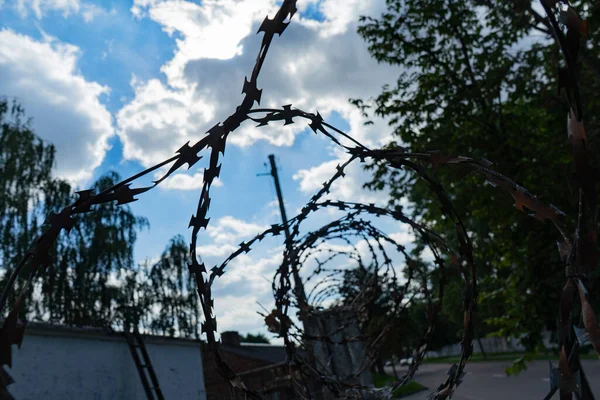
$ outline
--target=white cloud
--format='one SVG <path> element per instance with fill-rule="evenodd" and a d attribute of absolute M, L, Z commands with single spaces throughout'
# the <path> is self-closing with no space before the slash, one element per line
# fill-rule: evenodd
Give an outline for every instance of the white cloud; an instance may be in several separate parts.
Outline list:
<path fill-rule="evenodd" d="M 405 232 L 398 232 L 390 234 L 388 236 L 399 244 L 404 245 L 414 242 L 415 238 L 414 235 L 407 231 L 403 231 Z"/>
<path fill-rule="evenodd" d="M 325 16 L 324 27 L 322 34 L 323 37 L 329 37 L 345 33 L 349 28 L 353 22 L 357 21 L 360 15 L 378 16 L 386 10 L 385 3 L 381 1 L 373 1 L 369 2 L 362 0 L 324 0 L 317 2 L 319 11 Z"/>
<path fill-rule="evenodd" d="M 230 285 L 239 284 L 243 290 L 250 292 L 259 293 L 269 292 L 271 285 L 271 280 L 282 261 L 282 257 L 283 247 L 280 252 L 270 257 L 266 257 L 258 259 L 245 254 L 240 255 L 230 264 L 226 268 L 226 272 L 223 276 L 219 278 L 219 285 Z"/>
<path fill-rule="evenodd" d="M 252 24 L 263 19 L 268 13 L 272 13 L 277 10 L 272 0 L 204 0 L 201 5 L 185 1 L 171 1 L 157 2 L 149 8 L 149 17 L 162 26 L 164 31 L 171 37 L 175 31 L 182 35 L 184 39 L 176 39 L 177 50 L 173 59 L 160 69 L 167 75 L 170 85 L 177 88 L 187 88 L 189 84 L 185 81 L 184 72 L 185 66 L 189 60 L 202 59 L 214 59 L 225 60 L 241 54 L 242 50 L 240 43 L 242 39 L 252 33 Z"/>
<path fill-rule="evenodd" d="M 93 3 L 83 3 L 79 0 L 17 0 L 13 3 L 13 7 L 23 18 L 27 17 L 31 12 L 39 21 L 43 18 L 50 12 L 60 12 L 64 18 L 74 15 L 81 14 L 85 22 L 88 23 L 100 16 L 111 16 L 117 14 L 114 8 L 109 11 Z M 0 7 L 4 4 L 0 1 Z"/>
<path fill-rule="evenodd" d="M 281 220 L 281 212 L 278 199 L 275 199 L 266 204 L 265 211 L 265 212 L 269 214 L 266 215 L 275 221 L 280 222 Z M 290 204 L 287 200 L 284 199 L 284 206 L 286 210 L 287 210 L 291 209 Z M 290 218 L 289 214 L 287 218 Z"/>
<path fill-rule="evenodd" d="M 231 114 L 242 99 L 241 91 L 244 77 L 251 73 L 262 37 L 254 34 L 266 15 L 273 16 L 277 8 L 275 0 L 205 0 L 200 5 L 187 1 L 135 0 L 131 12 L 136 18 L 151 18 L 175 41 L 176 48 L 172 59 L 165 63 L 161 69 L 164 79 L 132 80 L 135 96 L 117 115 L 118 133 L 124 145 L 124 158 L 138 160 L 146 167 L 168 158 L 187 141 L 194 143 L 211 127 Z M 335 110 L 350 124 L 349 134 L 369 146 L 378 146 L 390 140 L 389 129 L 385 120 L 365 128 L 360 112 L 347 101 L 354 97 L 367 98 L 378 93 L 382 85 L 394 81 L 399 73 L 394 67 L 378 64 L 368 53 L 366 43 L 356 34 L 356 23 L 359 14 L 377 14 L 385 9 L 385 0 L 363 2 L 356 0 L 325 0 L 318 3 L 326 20 L 322 23 L 304 18 L 297 13 L 283 35 L 274 39 L 259 79 L 259 88 L 263 89 L 261 107 L 280 107 L 288 103 L 309 112 L 319 112 L 327 120 Z M 215 307 L 220 331 L 228 330 L 251 331 L 263 327 L 263 322 L 255 312 L 254 301 L 273 302 L 269 282 L 281 259 L 281 251 L 271 254 L 263 248 L 241 256 L 229 265 L 224 275 L 216 280 L 214 291 Z M 197 247 L 198 253 L 207 263 L 210 258 L 221 260 L 237 248 L 238 241 L 247 240 L 268 227 L 229 216 L 210 221 L 206 234 L 212 241 Z M 255 128 L 255 123 L 245 123 L 230 136 L 229 143 L 245 148 L 262 139 L 276 146 L 291 146 L 299 133 L 307 128 L 307 121 L 297 120 L 296 124 L 283 127 L 281 122 L 267 127 Z M 360 189 L 367 177 L 358 164 L 348 170 L 348 176 L 335 187 L 332 195 L 350 201 L 381 202 L 383 197 Z M 335 161 L 299 171 L 296 177 L 303 193 L 312 193 L 335 172 L 335 166 L 348 157 L 334 151 Z M 300 13 L 308 2 L 299 2 Z"/>
<path fill-rule="evenodd" d="M 282 260 L 283 246 L 278 245 L 267 248 L 263 246 L 256 246 L 251 253 L 240 255 L 227 265 L 224 274 L 216 279 L 212 289 L 219 332 L 234 330 L 242 332 L 254 332 L 259 331 L 266 333 L 263 319 L 256 311 L 263 311 L 257 302 L 269 309 L 273 307 L 274 301 L 272 291 L 271 281 Z M 219 264 L 230 254 L 238 249 L 238 243 L 242 237 L 246 238 L 253 235 L 265 227 L 228 217 L 223 217 L 212 228 L 209 224 L 208 233 L 214 242 L 196 247 L 198 253 L 207 264 L 207 269 Z"/>
<path fill-rule="evenodd" d="M 210 244 L 206 245 L 197 246 L 196 250 L 198 255 L 203 258 L 212 257 L 219 257 L 221 258 L 227 256 L 237 250 L 237 247 L 232 244 Z"/>
<path fill-rule="evenodd" d="M 82 11 L 81 13 L 83 18 L 86 23 L 92 22 L 95 19 L 99 17 L 104 17 L 113 16 L 117 14 L 116 9 L 112 8 L 110 11 L 98 6 L 94 4 L 84 4 L 82 7 Z"/>
<path fill-rule="evenodd" d="M 364 170 L 357 159 L 345 169 L 345 177 L 338 178 L 332 185 L 330 194 L 325 195 L 323 199 L 341 200 L 349 202 L 370 203 L 374 203 L 385 206 L 388 199 L 387 193 L 383 192 L 374 192 L 367 189 L 363 188 L 363 184 L 369 181 L 371 177 L 369 172 Z M 337 165 L 341 165 L 349 159 L 348 155 L 342 154 L 341 158 L 328 161 L 314 167 L 299 170 L 293 177 L 293 179 L 299 181 L 299 187 L 300 191 L 306 194 L 310 194 L 315 193 L 322 188 L 323 183 L 329 180 L 336 172 Z"/>
<path fill-rule="evenodd" d="M 27 116 L 33 118 L 32 127 L 38 136 L 53 143 L 57 149 L 56 158 L 56 174 L 73 182 L 82 182 L 91 177 L 92 172 L 101 163 L 108 148 L 107 140 L 113 133 L 111 116 L 99 99 L 100 95 L 108 95 L 110 91 L 108 87 L 86 80 L 78 70 L 77 63 L 80 53 L 76 46 L 60 42 L 46 35 L 43 41 L 36 41 L 25 35 L 19 34 L 4 28 L 0 33 L 0 93 L 9 97 L 16 97 L 25 109 Z"/>
<path fill-rule="evenodd" d="M 277 269 L 281 265 L 284 246 L 280 243 L 274 246 L 266 243 L 262 246 L 255 245 L 251 253 L 240 255 L 228 264 L 223 275 L 215 280 L 212 291 L 215 302 L 215 312 L 218 323 L 219 331 L 234 330 L 244 332 L 265 331 L 264 322 L 256 312 L 260 310 L 257 301 L 269 310 L 273 305 L 273 298 L 271 282 Z M 209 268 L 214 265 L 218 265 L 230 254 L 238 248 L 237 244 L 241 237 L 247 238 L 263 228 L 256 224 L 229 217 L 221 218 L 215 225 L 209 225 L 209 236 L 213 239 L 213 243 L 197 246 L 198 252 Z M 401 271 L 404 264 L 404 259 L 391 244 L 383 243 L 383 245 L 391 259 L 402 284 L 405 279 Z M 318 248 L 340 251 L 352 251 L 352 247 L 339 241 L 321 243 Z M 356 249 L 368 264 L 371 257 L 367 242 L 361 239 L 355 241 Z M 355 262 L 346 257 L 341 257 L 327 267 L 342 269 L 356 266 Z M 396 231 L 388 235 L 401 244 L 408 244 L 413 237 L 405 231 Z M 301 274 L 305 279 L 313 272 L 316 265 L 312 256 L 303 262 Z M 305 289 L 308 293 L 318 281 L 314 279 L 305 283 Z M 321 260 L 328 257 L 322 254 Z"/>
<path fill-rule="evenodd" d="M 134 84 L 136 97 L 120 111 L 117 117 L 120 136 L 125 145 L 124 158 L 138 160 L 147 167 L 170 156 L 187 140 L 196 140 L 217 121 L 222 121 L 233 112 L 241 100 L 241 90 L 244 79 L 251 72 L 262 36 L 254 34 L 266 15 L 273 16 L 277 8 L 273 0 L 243 1 L 206 1 L 199 5 L 183 1 L 158 1 L 136 0 L 132 12 L 139 17 L 149 17 L 159 23 L 168 34 L 178 33 L 174 57 L 161 68 L 167 79 L 163 83 L 156 79 Z M 296 15 L 282 37 L 275 37 L 259 80 L 259 87 L 263 89 L 262 107 L 279 107 L 288 103 L 312 113 L 318 110 L 325 119 L 335 110 L 349 123 L 351 135 L 367 145 L 379 145 L 391 139 L 385 120 L 365 128 L 360 112 L 347 101 L 353 97 L 367 97 L 378 93 L 382 85 L 396 79 L 397 72 L 395 68 L 377 63 L 368 53 L 366 43 L 355 33 L 358 14 L 376 14 L 385 4 L 383 0 L 373 2 L 350 1 L 349 6 L 335 1 L 323 1 L 320 6 L 328 19 L 322 23 Z M 295 124 L 283 127 L 280 122 L 267 127 L 255 128 L 254 123 L 246 123 L 230 136 L 230 143 L 244 147 L 262 139 L 278 146 L 292 146 L 296 134 L 306 129 L 306 120 Z"/>
<path fill-rule="evenodd" d="M 135 92 L 135 98 L 121 109 L 116 116 L 119 129 L 118 133 L 123 144 L 123 155 L 125 159 L 137 159 L 146 167 L 153 165 L 169 157 L 186 142 L 200 136 L 199 127 L 206 126 L 209 120 L 213 118 L 212 106 L 201 101 L 194 101 L 191 91 L 173 91 L 164 86 L 158 79 L 153 79 L 147 82 L 140 82 L 133 76 L 132 82 Z"/>
<path fill-rule="evenodd" d="M 325 260 L 334 253 L 342 253 L 353 254 L 362 258 L 364 263 L 368 265 L 372 259 L 373 255 L 369 246 L 370 243 L 380 261 L 383 260 L 381 252 L 374 239 L 369 239 L 369 243 L 365 239 L 353 240 L 353 246 L 340 240 L 336 241 L 326 241 L 320 242 L 309 251 L 310 255 L 303 259 L 302 273 L 305 277 L 313 273 L 318 266 L 314 259 Z M 404 257 L 396 248 L 386 241 L 381 241 L 382 245 L 391 260 L 397 275 L 402 276 L 401 268 L 404 264 Z M 343 255 L 331 260 L 325 267 L 331 270 L 333 268 L 340 270 L 351 268 L 355 268 L 357 265 L 356 261 L 347 255 Z M 414 241 L 414 236 L 404 227 L 405 230 L 389 234 L 387 236 L 401 245 L 408 246 Z M 314 286 L 317 282 L 311 282 L 310 287 Z M 401 281 L 405 278 L 401 277 Z"/>
<path fill-rule="evenodd" d="M 108 56 L 108 55 L 112 54 L 113 50 L 113 46 L 114 42 L 113 40 L 108 40 L 110 41 L 105 41 L 105 43 L 107 46 L 106 50 L 103 51 L 101 57 L 102 60 L 105 60 Z"/>
<path fill-rule="evenodd" d="M 216 223 L 208 225 L 207 234 L 217 243 L 232 243 L 239 239 L 244 238 L 249 239 L 255 235 L 269 228 L 267 226 L 248 222 L 229 216 L 225 216 L 216 221 Z"/>
<path fill-rule="evenodd" d="M 191 176 L 187 174 L 183 173 L 179 173 L 172 175 L 158 186 L 163 189 L 178 190 L 196 190 L 201 188 L 203 184 L 203 172 L 198 172 Z M 212 187 L 223 187 L 223 182 L 219 178 L 215 178 L 212 183 Z"/>
<path fill-rule="evenodd" d="M 232 331 L 245 332 L 261 332 L 266 333 L 265 325 L 262 317 L 256 313 L 259 311 L 264 312 L 257 303 L 258 301 L 267 308 L 272 307 L 272 304 L 266 304 L 253 294 L 247 294 L 243 296 L 222 296 L 215 299 L 215 310 L 217 321 L 218 332 Z M 266 337 L 273 337 L 270 333 Z"/>
<path fill-rule="evenodd" d="M 56 11 L 61 12 L 65 18 L 73 13 L 75 14 L 79 12 L 80 8 L 80 0 L 17 0 L 13 7 L 20 13 L 22 17 L 26 17 L 29 12 L 33 12 L 37 19 L 41 19 L 48 11 Z"/>

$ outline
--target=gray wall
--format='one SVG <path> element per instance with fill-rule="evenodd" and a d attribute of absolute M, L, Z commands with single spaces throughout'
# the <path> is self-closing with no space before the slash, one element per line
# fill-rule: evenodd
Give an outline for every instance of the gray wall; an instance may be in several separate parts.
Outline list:
<path fill-rule="evenodd" d="M 313 341 L 314 354 L 318 367 L 325 369 L 330 375 L 336 375 L 348 383 L 348 378 L 356 374 L 366 359 L 366 343 L 362 341 L 356 341 L 341 343 L 345 339 L 356 337 L 361 334 L 353 311 L 335 309 L 317 312 L 307 319 L 304 327 L 309 335 L 327 337 L 335 343 L 328 343 L 322 340 Z M 371 370 L 367 366 L 353 383 L 365 386 L 372 384 Z M 324 394 L 325 399 L 334 398 L 333 394 L 325 389 Z M 344 325 L 344 330 L 337 330 Z"/>
<path fill-rule="evenodd" d="M 37 332 L 27 327 L 21 350 L 13 345 L 13 369 L 6 369 L 16 382 L 9 386 L 9 390 L 17 400 L 36 400 L 40 399 L 57 400 L 81 399 L 100 400 L 145 400 L 146 396 L 139 375 L 124 337 L 111 337 L 100 334 L 93 335 L 87 334 Z M 206 399 L 200 346 L 198 342 L 181 340 L 155 339 L 150 338 L 144 341 L 159 381 L 165 400 L 198 399 Z"/>

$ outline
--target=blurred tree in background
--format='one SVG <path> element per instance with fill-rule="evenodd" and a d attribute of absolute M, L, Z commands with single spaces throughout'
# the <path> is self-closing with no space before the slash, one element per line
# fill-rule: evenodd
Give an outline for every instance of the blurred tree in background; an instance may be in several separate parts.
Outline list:
<path fill-rule="evenodd" d="M 178 335 L 198 338 L 199 314 L 198 302 L 187 269 L 188 247 L 181 235 L 173 238 L 163 253 L 159 262 L 153 265 L 136 265 L 133 258 L 133 248 L 139 231 L 149 225 L 146 219 L 134 215 L 129 206 L 107 203 L 95 206 L 92 212 L 78 215 L 70 234 L 62 233 L 51 252 L 51 262 L 46 271 L 34 280 L 34 290 L 29 290 L 21 311 L 28 320 L 82 326 L 111 327 L 118 330 L 135 326 L 158 335 Z M 0 100 L 0 287 L 4 287 L 13 269 L 42 230 L 45 219 L 52 212 L 56 212 L 74 201 L 76 196 L 68 182 L 52 177 L 55 152 L 54 146 L 41 140 L 31 129 L 28 121 L 24 121 L 24 111 L 18 103 Z M 96 194 L 122 180 L 117 173 L 109 172 L 98 179 L 92 186 Z M 19 279 L 9 295 L 8 304 L 13 304 L 23 282 Z"/>
<path fill-rule="evenodd" d="M 148 326 L 151 332 L 158 335 L 167 335 L 172 336 L 176 334 L 182 336 L 200 338 L 200 304 L 192 274 L 188 272 L 189 247 L 182 235 L 177 235 L 170 241 L 158 262 L 151 266 L 150 270 L 143 274 L 148 277 L 143 296 L 148 299 L 153 310 L 152 318 Z"/>
<path fill-rule="evenodd" d="M 562 58 L 535 1 L 494 2 L 482 0 L 387 0 L 388 10 L 379 18 L 361 17 L 358 31 L 368 45 L 370 53 L 377 61 L 398 66 L 398 78 L 393 86 L 385 85 L 377 98 L 366 100 L 350 100 L 368 116 L 388 117 L 397 144 L 410 151 L 439 150 L 444 154 L 486 158 L 494 163 L 492 168 L 516 181 L 546 202 L 552 203 L 572 217 L 576 215 L 576 194 L 572 182 L 573 167 L 566 127 L 568 107 L 558 90 L 557 64 Z M 542 223 L 515 210 L 510 196 L 484 184 L 482 178 L 461 167 L 443 166 L 433 172 L 448 192 L 457 210 L 463 218 L 473 240 L 479 281 L 478 334 L 523 335 L 522 343 L 531 350 L 538 345 L 544 328 L 555 330 L 559 295 L 565 280 L 565 269 L 556 247 L 557 234 L 551 223 Z M 434 196 L 423 181 L 417 180 L 413 174 L 387 168 L 382 162 L 366 167 L 374 173 L 367 187 L 374 190 L 389 190 L 391 207 L 400 207 L 400 199 L 407 198 L 413 213 L 449 238 L 453 238 L 454 226 L 443 218 Z M 589 36 L 583 53 L 582 92 L 586 129 L 592 149 L 594 167 L 598 166 L 598 91 L 600 84 L 598 63 L 600 30 L 600 3 L 575 1 L 574 5 L 589 24 Z M 462 282 L 453 278 L 448 284 L 445 314 L 448 321 L 461 321 Z M 591 278 L 590 287 L 598 287 L 598 274 Z M 575 220 L 571 217 L 567 226 L 571 231 Z"/>
<path fill-rule="evenodd" d="M 401 358 L 412 356 L 412 351 L 421 345 L 423 336 L 428 328 L 427 303 L 421 291 L 421 282 L 411 284 L 403 300 L 412 299 L 409 305 L 398 310 L 394 295 L 403 291 L 403 286 L 393 277 L 380 271 L 376 273 L 374 264 L 368 267 L 362 265 L 355 268 L 344 271 L 342 282 L 338 289 L 342 305 L 356 304 L 355 300 L 359 302 L 358 316 L 359 326 L 363 334 L 367 335 L 373 338 L 377 337 L 393 318 L 392 330 L 384 337 L 378 348 L 378 356 L 374 367 L 378 373 L 384 373 L 383 368 L 384 361 L 392 359 L 392 357 Z M 452 321 L 447 315 L 440 315 L 437 321 L 436 326 L 429 348 L 434 350 L 446 345 L 453 344 L 460 340 L 462 321 Z"/>
<path fill-rule="evenodd" d="M 0 140 L 0 263 L 2 274 L 2 286 L 4 286 L 13 268 L 25 254 L 33 240 L 40 231 L 44 216 L 48 213 L 44 193 L 49 191 L 51 186 L 57 186 L 51 177 L 55 151 L 52 145 L 43 142 L 29 129 L 27 121 L 23 121 L 24 111 L 18 103 L 0 99 L 0 125 L 1 129 Z M 22 282 L 18 280 L 8 300 L 10 305 L 15 302 L 16 294 L 22 289 Z M 31 308 L 31 294 L 23 302 L 23 308 Z"/>
<path fill-rule="evenodd" d="M 257 334 L 253 334 L 249 333 L 246 335 L 241 335 L 241 342 L 248 343 L 260 343 L 269 344 L 270 342 L 267 337 L 263 334 L 259 333 Z"/>
<path fill-rule="evenodd" d="M 51 256 L 51 264 L 35 283 L 41 283 L 40 298 L 34 302 L 36 314 L 49 322 L 57 322 L 81 326 L 101 326 L 109 324 L 116 318 L 115 311 L 121 299 L 121 278 L 125 271 L 134 270 L 133 250 L 138 230 L 147 226 L 147 219 L 134 216 L 129 206 L 118 206 L 114 203 L 96 205 L 92 211 L 76 217 L 74 226 L 69 234 L 62 233 Z M 57 211 L 75 200 L 70 187 L 66 182 L 55 180 L 44 193 L 46 200 L 45 209 Z M 105 189 L 121 180 L 117 173 L 108 173 L 100 178 L 92 187 L 96 193 Z"/>

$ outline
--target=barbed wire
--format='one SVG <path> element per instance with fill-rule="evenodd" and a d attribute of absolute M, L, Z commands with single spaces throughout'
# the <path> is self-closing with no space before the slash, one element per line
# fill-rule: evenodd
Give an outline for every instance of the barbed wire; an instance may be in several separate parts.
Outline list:
<path fill-rule="evenodd" d="M 559 369 L 551 372 L 552 389 L 567 393 L 577 390 L 575 377 L 578 371 L 576 349 L 581 344 L 569 336 L 573 298 L 578 292 L 582 308 L 582 319 L 590 341 L 600 355 L 600 330 L 583 281 L 597 264 L 596 233 L 597 210 L 596 185 L 586 157 L 586 143 L 577 71 L 579 37 L 584 25 L 567 1 L 541 2 L 548 16 L 548 22 L 563 52 L 567 66 L 561 70 L 561 85 L 566 89 L 570 106 L 569 129 L 580 188 L 580 198 L 577 230 L 571 239 L 562 228 L 565 214 L 552 205 L 546 205 L 524 188 L 490 168 L 491 164 L 488 160 L 444 155 L 438 152 L 409 152 L 401 148 L 371 150 L 345 133 L 324 121 L 319 113 L 313 114 L 285 105 L 281 109 L 265 108 L 252 109 L 254 102 L 260 104 L 262 90 L 258 89 L 257 82 L 264 61 L 275 34 L 282 35 L 297 10 L 295 0 L 284 0 L 273 19 L 266 17 L 257 32 L 264 35 L 250 79 L 245 78 L 242 91 L 244 98 L 233 114 L 210 129 L 203 138 L 190 147 L 188 141 L 170 158 L 96 194 L 91 190 L 80 191 L 76 202 L 49 216 L 44 233 L 36 240 L 12 272 L 0 298 L 0 310 L 4 309 L 8 294 L 21 272 L 27 271 L 26 281 L 0 332 L 1 390 L 8 395 L 7 386 L 14 381 L 3 368 L 12 365 L 12 344 L 22 345 L 25 323 L 17 317 L 20 304 L 35 275 L 42 272 L 50 262 L 49 251 L 60 233 L 71 229 L 77 214 L 91 212 L 94 205 L 115 201 L 120 205 L 136 201 L 138 196 L 154 188 L 186 164 L 190 170 L 202 157 L 200 152 L 208 152 L 208 167 L 204 169 L 203 184 L 197 208 L 188 225 L 192 230 L 189 271 L 194 275 L 204 319 L 201 328 L 221 376 L 251 399 L 262 399 L 261 393 L 246 387 L 243 381 L 221 357 L 215 336 L 217 325 L 211 288 L 231 261 L 268 236 L 280 236 L 284 225 L 276 224 L 238 247 L 223 263 L 208 270 L 197 253 L 198 234 L 209 225 L 210 191 L 214 179 L 218 178 L 228 136 L 247 119 L 258 123 L 258 127 L 282 120 L 285 126 L 294 123 L 294 117 L 309 120 L 309 126 L 315 133 L 324 135 L 350 155 L 349 160 L 338 166 L 336 172 L 289 223 L 291 230 L 291 241 L 284 251 L 283 260 L 273 279 L 275 311 L 266 317 L 284 341 L 290 373 L 296 392 L 302 397 L 312 397 L 305 383 L 292 377 L 299 375 L 316 379 L 341 397 L 364 387 L 331 375 L 321 366 L 310 362 L 296 351 L 296 343 L 323 341 L 334 341 L 329 337 L 311 336 L 295 325 L 288 315 L 291 306 L 308 315 L 314 311 L 309 305 L 294 301 L 289 266 L 303 264 L 321 241 L 330 238 L 347 238 L 350 231 L 383 247 L 383 242 L 393 245 L 404 255 L 408 270 L 407 283 L 419 274 L 425 284 L 420 289 L 428 303 L 428 325 L 408 372 L 390 387 L 377 393 L 388 396 L 412 377 L 426 353 L 442 303 L 446 266 L 457 268 L 464 282 L 463 311 L 465 315 L 460 361 L 450 368 L 447 379 L 431 394 L 430 399 L 447 399 L 463 380 L 466 363 L 472 353 L 473 327 L 477 296 L 476 266 L 473 261 L 473 248 L 466 228 L 443 187 L 426 168 L 449 164 L 467 165 L 493 185 L 507 192 L 514 198 L 516 208 L 542 221 L 551 221 L 561 236 L 559 249 L 567 266 L 567 282 L 561 299 L 560 330 L 561 351 Z M 443 215 L 455 224 L 457 249 L 450 249 L 445 239 L 398 211 L 365 204 L 323 199 L 337 179 L 344 177 L 346 167 L 356 160 L 363 162 L 367 159 L 386 163 L 392 168 L 408 170 L 427 183 L 440 205 Z M 375 217 L 386 216 L 407 225 L 420 236 L 433 255 L 433 264 L 440 275 L 436 298 L 427 287 L 427 275 L 395 241 L 378 230 L 369 221 L 358 219 L 362 213 Z M 300 224 L 313 212 L 325 208 L 336 208 L 341 211 L 350 210 L 347 215 L 300 239 Z M 131 189 L 131 184 L 139 178 L 170 164 L 168 171 L 150 186 Z M 366 360 L 372 361 L 378 345 L 389 329 L 387 325 L 378 336 L 369 340 Z M 404 294 L 396 296 L 397 310 L 405 307 Z M 391 259 L 384 255 L 383 267 L 393 270 Z M 358 335 L 336 341 L 340 343 L 365 338 Z M 567 33 L 563 33 L 554 13 L 559 14 Z M 356 305 L 371 299 L 364 293 Z M 330 296 L 333 292 L 324 290 L 319 296 Z M 341 324 L 337 333 L 349 324 Z M 358 372 L 369 366 L 367 361 Z"/>

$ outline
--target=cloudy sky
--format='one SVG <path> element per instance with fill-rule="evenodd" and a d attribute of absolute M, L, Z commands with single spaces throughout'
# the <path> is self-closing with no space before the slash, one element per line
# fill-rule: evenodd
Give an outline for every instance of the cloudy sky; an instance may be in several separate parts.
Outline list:
<path fill-rule="evenodd" d="M 242 99 L 241 90 L 245 75 L 250 75 L 262 36 L 254 34 L 266 15 L 274 16 L 280 2 L 273 0 L 211 0 L 199 1 L 127 0 L 94 2 L 83 0 L 0 0 L 0 95 L 19 99 L 37 134 L 57 146 L 56 174 L 84 189 L 106 171 L 115 170 L 124 178 L 173 155 L 184 143 L 197 141 L 208 129 L 231 114 Z M 319 112 L 326 120 L 371 147 L 390 141 L 390 129 L 384 120 L 366 127 L 358 110 L 348 102 L 348 98 L 367 98 L 380 92 L 382 85 L 396 81 L 398 69 L 378 64 L 369 56 L 366 45 L 356 32 L 359 15 L 379 16 L 385 9 L 385 0 L 298 0 L 298 12 L 283 35 L 274 39 L 257 85 L 263 89 L 261 107 L 278 107 L 289 103 L 308 112 Z M 295 125 L 254 128 L 254 124 L 245 123 L 230 136 L 219 180 L 212 191 L 209 229 L 201 233 L 199 253 L 210 265 L 221 261 L 241 242 L 279 220 L 273 184 L 269 177 L 256 177 L 266 171 L 267 155 L 275 153 L 289 216 L 295 213 L 347 157 L 299 120 Z M 219 331 L 264 332 L 256 301 L 268 308 L 273 304 L 269 282 L 280 260 L 281 242 L 271 241 L 235 262 L 218 282 L 214 292 Z M 149 218 L 151 230 L 141 233 L 135 250 L 136 260 L 157 259 L 171 237 L 179 233 L 189 240 L 188 222 L 196 209 L 204 165 L 177 174 L 131 205 L 135 213 Z M 354 167 L 348 177 L 334 187 L 332 197 L 349 201 L 384 202 L 386 196 L 362 191 L 361 186 L 368 175 Z M 319 213 L 315 227 L 332 219 L 332 214 Z M 391 225 L 394 234 L 402 234 L 401 228 Z"/>

